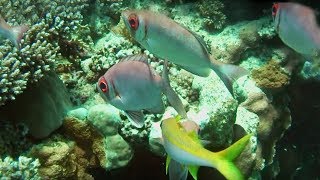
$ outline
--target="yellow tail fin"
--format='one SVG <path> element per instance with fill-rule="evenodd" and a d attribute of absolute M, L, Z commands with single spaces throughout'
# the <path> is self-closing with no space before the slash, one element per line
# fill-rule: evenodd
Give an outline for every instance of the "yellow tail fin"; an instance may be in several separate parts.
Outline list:
<path fill-rule="evenodd" d="M 244 179 L 244 176 L 232 161 L 241 154 L 241 153 L 244 149 L 248 143 L 252 135 L 250 134 L 245 136 L 236 142 L 226 149 L 219 152 L 217 154 L 220 158 L 212 160 L 214 161 L 213 163 L 220 173 L 224 175 L 226 179 L 235 180 L 240 180 Z"/>

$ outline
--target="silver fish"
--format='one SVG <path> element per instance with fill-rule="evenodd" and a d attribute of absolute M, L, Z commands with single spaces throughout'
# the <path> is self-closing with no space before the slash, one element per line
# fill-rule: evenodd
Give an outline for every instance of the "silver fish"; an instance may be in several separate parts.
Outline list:
<path fill-rule="evenodd" d="M 133 124 L 140 129 L 144 124 L 144 115 L 142 111 L 146 110 L 152 113 L 164 113 L 164 105 L 162 99 L 162 92 L 166 95 L 170 103 L 182 117 L 186 117 L 186 112 L 179 97 L 170 86 L 167 71 L 167 67 L 166 62 L 163 71 L 163 77 L 161 78 L 152 68 L 148 63 L 146 55 L 142 54 L 134 55 L 123 58 L 120 62 L 111 67 L 99 80 L 97 84 L 97 87 L 102 97 L 109 103 L 119 109 L 124 111 Z"/>
<path fill-rule="evenodd" d="M 19 49 L 20 47 L 20 43 L 24 33 L 29 29 L 28 26 L 24 25 L 16 26 L 11 27 L 3 18 L 0 14 L 0 35 L 1 35 L 6 38 L 10 40 L 15 46 L 15 47 Z"/>
<path fill-rule="evenodd" d="M 193 32 L 166 16 L 162 14 L 146 10 L 126 10 L 122 12 L 122 18 L 127 28 L 135 39 L 138 42 L 146 49 L 158 57 L 172 62 L 179 65 L 188 71 L 199 76 L 206 77 L 214 70 L 224 83 L 230 92 L 233 93 L 232 86 L 233 81 L 247 73 L 244 69 L 233 65 L 223 63 L 210 58 L 206 45 L 202 38 Z"/>
<path fill-rule="evenodd" d="M 315 11 L 309 7 L 297 3 L 289 2 L 284 2 L 282 3 L 274 3 L 272 9 L 272 14 L 274 22 L 274 26 L 280 38 L 285 44 L 293 49 L 297 52 L 301 54 L 313 57 L 320 55 L 320 29 L 316 19 Z"/>

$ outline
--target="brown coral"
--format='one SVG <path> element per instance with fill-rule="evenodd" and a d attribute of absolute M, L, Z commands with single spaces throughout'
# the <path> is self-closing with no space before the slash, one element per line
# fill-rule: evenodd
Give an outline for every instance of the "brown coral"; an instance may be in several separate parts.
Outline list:
<path fill-rule="evenodd" d="M 262 88 L 275 89 L 277 89 L 285 86 L 289 84 L 290 78 L 276 61 L 272 60 L 265 65 L 258 69 L 256 69 L 252 70 L 251 75 L 251 76 L 255 81 L 258 86 Z"/>
<path fill-rule="evenodd" d="M 266 159 L 265 160 L 264 164 L 268 165 L 272 163 L 275 152 L 275 147 L 276 143 L 282 136 L 286 130 L 290 127 L 291 123 L 291 119 L 290 110 L 286 107 L 281 106 L 275 102 L 271 103 L 266 96 L 262 93 L 252 93 L 247 100 L 240 105 L 259 116 L 259 124 L 257 130 L 259 143 L 258 147 L 260 148 L 262 157 L 258 157 Z M 257 164 L 255 165 L 260 167 L 264 165 Z M 256 160 L 258 162 L 263 163 L 263 161 Z"/>
<path fill-rule="evenodd" d="M 94 179 L 90 174 L 87 174 L 87 169 L 90 168 L 99 167 L 105 164 L 106 159 L 105 154 L 103 137 L 98 133 L 89 125 L 74 118 L 69 117 L 65 119 L 61 132 L 63 130 L 62 134 L 73 140 L 68 140 L 61 136 L 57 135 L 51 138 L 45 142 L 40 144 L 33 147 L 30 153 L 33 157 L 39 158 L 41 166 L 38 171 L 43 178 L 54 179 Z"/>

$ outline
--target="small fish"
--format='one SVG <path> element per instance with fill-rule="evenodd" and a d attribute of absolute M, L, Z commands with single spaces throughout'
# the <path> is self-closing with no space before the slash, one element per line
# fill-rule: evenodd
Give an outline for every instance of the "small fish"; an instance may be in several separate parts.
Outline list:
<path fill-rule="evenodd" d="M 130 120 L 136 127 L 141 128 L 144 124 L 144 117 L 143 110 L 146 110 L 152 113 L 164 113 L 164 105 L 162 99 L 162 92 L 166 95 L 170 104 L 171 104 L 182 117 L 186 117 L 186 112 L 180 99 L 171 87 L 169 81 L 167 71 L 167 64 L 165 61 L 162 78 L 156 73 L 148 63 L 148 59 L 146 55 L 142 54 L 138 54 L 136 55 L 128 56 L 124 58 L 118 63 L 111 67 L 104 75 L 99 78 L 97 85 L 98 90 L 105 101 L 106 101 L 117 108 L 124 111 Z"/>
<path fill-rule="evenodd" d="M 240 171 L 235 165 L 232 161 L 241 153 L 248 143 L 252 135 L 247 135 L 242 138 L 236 142 L 226 149 L 216 153 L 210 151 L 206 149 L 202 146 L 200 141 L 194 133 L 189 133 L 182 128 L 182 127 L 178 122 L 180 117 L 164 119 L 161 124 L 162 135 L 164 142 L 164 147 L 167 153 L 166 169 L 168 170 L 168 166 L 172 157 L 176 162 L 186 166 L 194 179 L 197 179 L 197 173 L 199 166 L 204 166 L 216 168 L 227 179 L 236 180 L 240 180 L 245 178 Z"/>
<path fill-rule="evenodd" d="M 24 33 L 29 29 L 28 26 L 24 25 L 16 26 L 12 27 L 5 21 L 1 15 L 0 16 L 0 34 L 4 37 L 9 39 L 15 46 L 15 47 L 19 49 L 20 47 L 20 43 Z"/>
<path fill-rule="evenodd" d="M 170 159 L 170 163 L 168 163 L 168 168 L 169 180 L 186 180 L 188 175 L 188 167 L 184 165 L 181 164 L 173 159 Z M 181 127 L 189 134 L 198 134 L 200 129 L 199 125 L 193 121 L 189 119 L 186 120 L 178 122 Z M 162 145 L 163 143 L 163 137 L 162 139 Z M 201 140 L 201 141 L 203 145 L 203 140 Z"/>
<path fill-rule="evenodd" d="M 281 40 L 288 46 L 300 54 L 305 55 L 311 57 L 319 56 L 320 50 L 320 29 L 316 19 L 315 11 L 309 7 L 297 3 L 289 2 L 283 2 L 281 3 L 274 3 L 272 7 L 272 15 L 274 22 L 274 26 Z"/>
<path fill-rule="evenodd" d="M 224 83 L 230 92 L 233 95 L 232 84 L 233 82 L 240 77 L 247 74 L 247 71 L 240 67 L 220 62 L 210 58 L 206 45 L 202 38 L 193 32 L 166 16 L 162 14 L 146 10 L 126 10 L 122 12 L 122 18 L 127 28 L 135 39 L 138 42 L 146 49 L 158 57 L 172 62 L 179 65 L 186 70 L 198 76 L 207 77 L 213 69 Z"/>

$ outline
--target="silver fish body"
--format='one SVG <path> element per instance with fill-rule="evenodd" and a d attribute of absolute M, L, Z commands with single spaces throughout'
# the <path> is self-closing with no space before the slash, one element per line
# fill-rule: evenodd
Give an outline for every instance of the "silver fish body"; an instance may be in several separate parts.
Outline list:
<path fill-rule="evenodd" d="M 273 11 L 274 25 L 277 32 L 280 38 L 286 45 L 290 47 L 297 52 L 304 55 L 311 56 L 315 56 L 319 55 L 320 49 L 320 29 L 317 23 L 316 16 L 314 10 L 309 7 L 297 3 L 289 2 L 282 3 L 275 3 L 273 6 Z"/>
<path fill-rule="evenodd" d="M 162 99 L 162 93 L 166 93 L 167 96 L 174 97 L 169 99 L 174 99 L 178 104 L 172 106 L 180 113 L 185 114 L 185 112 L 181 101 L 171 88 L 169 87 L 169 83 L 165 82 L 151 67 L 147 62 L 147 56 L 138 54 L 140 55 L 128 56 L 110 68 L 98 81 L 98 89 L 103 98 L 109 103 L 119 109 L 125 111 L 131 121 L 137 127 L 143 127 L 144 117 L 142 111 L 146 110 L 152 113 L 164 113 L 164 105 Z"/>
<path fill-rule="evenodd" d="M 158 57 L 172 62 L 179 65 L 186 70 L 198 76 L 207 77 L 213 69 L 224 82 L 231 93 L 232 93 L 232 81 L 246 74 L 246 71 L 233 65 L 227 65 L 210 58 L 207 48 L 203 39 L 190 30 L 164 15 L 159 13 L 145 10 L 127 10 L 122 12 L 122 18 L 127 28 L 136 40 L 145 48 Z"/>
<path fill-rule="evenodd" d="M 159 57 L 173 62 L 184 67 L 188 68 L 191 72 L 200 76 L 208 76 L 211 71 L 210 65 L 211 63 L 208 57 L 208 55 L 203 46 L 194 35 L 188 30 L 174 21 L 162 14 L 144 10 L 139 11 L 125 11 L 121 14 L 127 26 L 131 27 L 127 19 L 134 14 L 137 16 L 139 23 L 139 27 L 135 30 L 130 30 L 133 35 L 134 35 L 136 40 L 145 48 L 154 54 Z"/>

